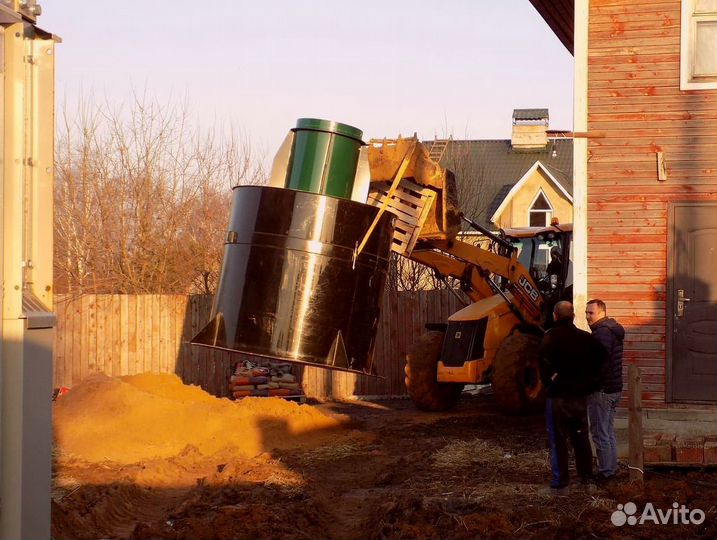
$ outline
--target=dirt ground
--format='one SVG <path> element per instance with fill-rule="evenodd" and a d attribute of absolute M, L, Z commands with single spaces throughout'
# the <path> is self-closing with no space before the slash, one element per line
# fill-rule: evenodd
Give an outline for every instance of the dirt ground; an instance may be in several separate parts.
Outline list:
<path fill-rule="evenodd" d="M 489 396 L 466 397 L 453 413 L 421 414 L 406 400 L 366 403 L 358 402 L 315 405 L 318 410 L 341 423 L 297 434 L 288 429 L 281 438 L 282 422 L 271 423 L 272 441 L 282 440 L 282 449 L 263 448 L 259 456 L 249 457 L 226 447 L 209 456 L 190 444 L 175 456 L 121 464 L 106 460 L 90 462 L 57 449 L 52 510 L 53 538 L 188 538 L 291 539 L 316 538 L 344 539 L 593 538 L 716 538 L 717 473 L 713 471 L 648 471 L 644 488 L 628 484 L 626 471 L 614 485 L 589 489 L 576 483 L 567 496 L 556 497 L 546 493 L 549 470 L 542 417 L 507 417 L 500 414 Z M 640 508 L 649 501 L 657 508 L 669 510 L 674 502 L 705 511 L 707 519 L 700 525 L 612 525 L 611 516 L 618 505 L 632 501 Z M 240 440 L 246 427 L 239 426 L 234 435 Z"/>

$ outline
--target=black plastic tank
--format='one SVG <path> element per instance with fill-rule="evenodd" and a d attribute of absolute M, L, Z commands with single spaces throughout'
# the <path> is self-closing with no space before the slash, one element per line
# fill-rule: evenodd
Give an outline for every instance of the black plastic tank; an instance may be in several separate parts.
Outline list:
<path fill-rule="evenodd" d="M 393 235 L 393 214 L 383 213 L 361 254 L 354 258 L 355 250 L 379 212 L 377 208 L 349 200 L 296 190 L 254 186 L 234 187 L 230 222 L 225 243 L 222 268 L 209 324 L 191 340 L 194 344 L 336 369 L 370 374 L 374 373 L 373 352 Z"/>

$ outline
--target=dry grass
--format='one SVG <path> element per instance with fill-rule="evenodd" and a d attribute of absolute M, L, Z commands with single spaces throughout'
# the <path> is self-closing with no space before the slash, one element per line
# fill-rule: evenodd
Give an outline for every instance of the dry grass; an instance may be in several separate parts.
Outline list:
<path fill-rule="evenodd" d="M 348 457 L 351 457 L 364 452 L 366 450 L 359 445 L 347 443 L 348 444 L 341 444 L 319 447 L 305 453 L 300 456 L 300 461 L 305 463 L 334 461 Z"/>
<path fill-rule="evenodd" d="M 304 479 L 300 474 L 287 470 L 274 472 L 265 479 L 263 485 L 266 487 L 270 487 L 278 489 L 286 495 L 300 495 L 304 490 L 306 483 Z"/>
<path fill-rule="evenodd" d="M 494 464 L 508 458 L 502 448 L 485 440 L 479 439 L 464 441 L 455 441 L 448 444 L 433 454 L 433 461 L 435 466 L 441 468 L 463 468 L 478 464 Z"/>

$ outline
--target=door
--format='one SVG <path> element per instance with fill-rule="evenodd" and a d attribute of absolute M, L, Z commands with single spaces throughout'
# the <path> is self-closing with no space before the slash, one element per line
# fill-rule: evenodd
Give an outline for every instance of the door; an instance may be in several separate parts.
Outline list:
<path fill-rule="evenodd" d="M 671 281 L 668 293 L 668 340 L 671 370 L 671 392 L 673 401 L 700 401 L 717 402 L 717 203 L 676 203 L 670 207 L 670 259 Z"/>

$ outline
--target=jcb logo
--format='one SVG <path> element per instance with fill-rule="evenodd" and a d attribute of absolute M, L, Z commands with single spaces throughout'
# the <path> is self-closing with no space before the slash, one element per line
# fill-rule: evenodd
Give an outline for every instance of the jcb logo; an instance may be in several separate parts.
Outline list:
<path fill-rule="evenodd" d="M 532 301 L 537 303 L 539 298 L 539 294 L 537 290 L 532 286 L 524 276 L 520 276 L 518 283 L 520 287 L 524 290 Z"/>

